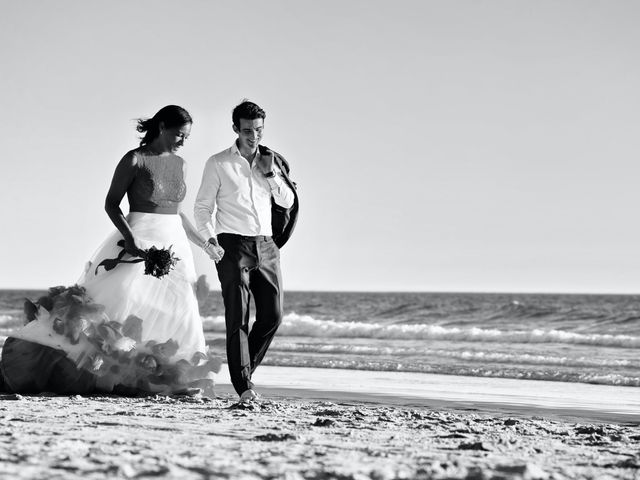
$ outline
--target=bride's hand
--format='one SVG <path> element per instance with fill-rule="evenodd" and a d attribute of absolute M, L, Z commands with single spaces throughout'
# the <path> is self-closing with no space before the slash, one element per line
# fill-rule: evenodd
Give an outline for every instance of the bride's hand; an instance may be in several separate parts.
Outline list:
<path fill-rule="evenodd" d="M 213 237 L 203 243 L 202 247 L 206 254 L 217 264 L 222 258 L 224 254 L 224 249 L 222 248 L 214 237 Z"/>
<path fill-rule="evenodd" d="M 136 240 L 133 237 L 125 240 L 124 250 L 131 256 L 144 258 L 144 252 L 137 244 Z"/>

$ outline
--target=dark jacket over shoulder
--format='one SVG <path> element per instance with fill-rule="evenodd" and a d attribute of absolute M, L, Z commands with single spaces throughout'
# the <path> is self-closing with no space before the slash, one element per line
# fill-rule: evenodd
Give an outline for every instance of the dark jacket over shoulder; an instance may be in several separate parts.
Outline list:
<path fill-rule="evenodd" d="M 292 234 L 297 221 L 299 209 L 299 201 L 296 189 L 296 185 L 290 178 L 290 167 L 287 161 L 281 155 L 265 146 L 260 145 L 260 154 L 264 155 L 270 152 L 274 153 L 274 160 L 282 173 L 283 178 L 294 194 L 294 204 L 289 208 L 285 208 L 276 204 L 272 198 L 272 205 L 271 209 L 272 217 L 272 236 L 275 244 L 280 248 L 288 241 Z"/>

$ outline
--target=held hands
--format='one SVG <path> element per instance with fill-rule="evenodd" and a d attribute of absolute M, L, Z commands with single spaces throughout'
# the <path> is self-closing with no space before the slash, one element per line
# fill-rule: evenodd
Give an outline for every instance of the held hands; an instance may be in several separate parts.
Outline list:
<path fill-rule="evenodd" d="M 211 259 L 217 264 L 222 258 L 224 254 L 224 249 L 220 246 L 215 237 L 212 237 L 203 243 L 202 247 L 205 252 L 209 257 Z"/>

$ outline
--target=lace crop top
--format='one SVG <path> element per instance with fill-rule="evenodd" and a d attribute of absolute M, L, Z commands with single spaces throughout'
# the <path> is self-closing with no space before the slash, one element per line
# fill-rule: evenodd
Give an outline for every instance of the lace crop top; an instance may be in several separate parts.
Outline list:
<path fill-rule="evenodd" d="M 137 160 L 133 179 L 127 191 L 127 195 L 131 211 L 137 211 L 151 213 L 158 213 L 173 214 L 177 213 L 179 204 L 186 196 L 186 186 L 184 180 L 184 159 L 175 155 L 158 156 L 154 155 L 146 155 L 139 152 L 135 154 Z"/>

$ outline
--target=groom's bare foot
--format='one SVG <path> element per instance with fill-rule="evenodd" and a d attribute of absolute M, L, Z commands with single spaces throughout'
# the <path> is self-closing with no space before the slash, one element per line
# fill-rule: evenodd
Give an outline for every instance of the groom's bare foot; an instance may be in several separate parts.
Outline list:
<path fill-rule="evenodd" d="M 240 396 L 239 403 L 249 403 L 258 399 L 258 394 L 252 389 L 248 389 L 243 392 Z"/>

